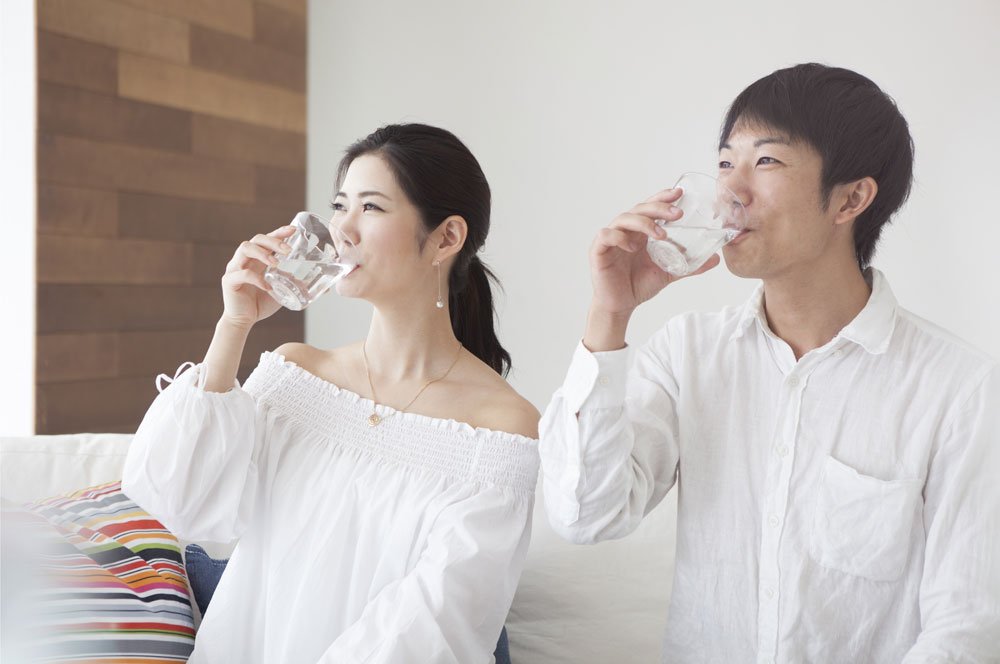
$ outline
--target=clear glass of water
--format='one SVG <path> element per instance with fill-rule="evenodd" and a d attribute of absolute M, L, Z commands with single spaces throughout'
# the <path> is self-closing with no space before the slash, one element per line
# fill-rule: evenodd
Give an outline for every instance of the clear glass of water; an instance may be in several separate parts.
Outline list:
<path fill-rule="evenodd" d="M 357 250 L 353 243 L 334 225 L 317 215 L 307 212 L 299 212 L 290 224 L 296 228 L 295 233 L 284 241 L 291 246 L 291 251 L 284 255 L 278 255 L 279 264 L 266 268 L 264 277 L 271 287 L 271 296 L 285 307 L 297 311 L 302 310 L 326 292 L 340 279 L 346 276 L 357 267 Z"/>
<path fill-rule="evenodd" d="M 689 172 L 681 175 L 673 187 L 683 189 L 682 197 L 673 204 L 682 210 L 683 214 L 677 221 L 656 220 L 657 224 L 666 231 L 667 237 L 663 239 L 650 238 L 647 243 L 647 251 L 655 264 L 665 271 L 676 276 L 684 276 L 697 270 L 713 255 L 726 244 L 734 239 L 747 227 L 747 212 L 737 196 L 714 177 L 701 173 Z"/>

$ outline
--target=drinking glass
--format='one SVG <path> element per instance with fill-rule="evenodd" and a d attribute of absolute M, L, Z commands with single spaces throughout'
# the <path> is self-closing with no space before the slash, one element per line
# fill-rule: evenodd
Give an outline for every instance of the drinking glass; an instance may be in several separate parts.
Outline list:
<path fill-rule="evenodd" d="M 277 254 L 278 264 L 267 268 L 264 274 L 265 280 L 270 284 L 272 297 L 285 307 L 297 311 L 302 310 L 322 295 L 339 280 L 357 268 L 356 247 L 335 225 L 310 212 L 299 212 L 290 224 L 296 228 L 294 235 L 285 240 L 292 248 L 286 255 Z"/>
<path fill-rule="evenodd" d="M 663 239 L 650 238 L 647 243 L 647 251 L 655 264 L 665 271 L 676 276 L 684 276 L 695 271 L 723 246 L 737 237 L 746 227 L 746 211 L 739 198 L 716 178 L 702 173 L 690 172 L 681 175 L 673 187 L 683 189 L 682 197 L 673 204 L 684 212 L 677 221 L 656 220 L 657 224 L 666 231 L 667 237 Z"/>

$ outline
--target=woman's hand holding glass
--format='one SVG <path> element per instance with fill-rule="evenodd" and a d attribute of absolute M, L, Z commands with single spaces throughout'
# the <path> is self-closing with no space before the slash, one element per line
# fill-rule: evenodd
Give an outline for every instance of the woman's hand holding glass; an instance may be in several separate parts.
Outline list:
<path fill-rule="evenodd" d="M 274 314 L 281 306 L 270 294 L 271 286 L 263 279 L 266 268 L 279 264 L 278 256 L 287 253 L 290 248 L 285 242 L 296 231 L 292 225 L 279 228 L 265 235 L 259 234 L 241 243 L 226 267 L 226 271 L 221 280 L 224 305 L 223 320 L 235 326 L 248 329 L 258 322 Z"/>

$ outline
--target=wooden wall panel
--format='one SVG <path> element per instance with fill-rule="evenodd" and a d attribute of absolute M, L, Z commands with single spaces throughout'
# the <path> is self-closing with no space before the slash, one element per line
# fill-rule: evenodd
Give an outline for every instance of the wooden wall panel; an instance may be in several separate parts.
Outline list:
<path fill-rule="evenodd" d="M 272 205 L 290 209 L 305 199 L 305 183 L 299 172 L 259 165 L 256 167 L 255 200 L 259 203 Z"/>
<path fill-rule="evenodd" d="M 113 191 L 82 188 L 40 183 L 38 189 L 38 232 L 40 236 L 57 235 L 65 235 L 85 237 L 114 237 L 118 231 L 118 195 Z"/>
<path fill-rule="evenodd" d="M 109 47 L 69 38 L 42 30 L 37 31 L 37 64 L 39 80 L 72 85 L 79 88 L 115 94 L 117 90 L 118 75 L 117 71 L 118 61 L 117 51 Z"/>
<path fill-rule="evenodd" d="M 191 35 L 191 66 L 235 76 L 244 79 L 253 80 L 291 90 L 304 94 L 306 86 L 304 59 L 270 47 L 261 45 L 249 40 L 202 27 L 193 27 Z"/>
<path fill-rule="evenodd" d="M 39 181 L 105 189 L 145 192 L 176 196 L 236 202 L 252 202 L 255 198 L 255 169 L 249 164 L 208 158 L 70 137 L 40 135 L 38 157 Z"/>
<path fill-rule="evenodd" d="M 253 39 L 257 42 L 289 53 L 304 58 L 306 57 L 306 26 L 299 15 L 259 2 L 255 7 Z"/>
<path fill-rule="evenodd" d="M 36 431 L 49 434 L 88 431 L 133 432 L 155 394 L 154 377 L 161 372 L 172 375 L 180 363 L 202 359 L 223 308 L 219 280 L 239 242 L 287 223 L 305 204 L 305 63 L 305 0 L 169 0 L 38 0 L 38 282 Z M 238 376 L 244 381 L 264 351 L 303 338 L 303 314 L 283 309 L 254 328 L 248 341 Z"/>
<path fill-rule="evenodd" d="M 193 24 L 206 26 L 235 35 L 249 38 L 254 36 L 255 14 L 251 0 L 120 0 L 125 4 L 151 12 L 183 19 Z M 305 22 L 300 14 L 299 21 L 304 27 Z"/>
<path fill-rule="evenodd" d="M 43 237 L 38 246 L 38 284 L 112 284 L 124 281 L 133 284 L 185 285 L 193 283 L 194 253 L 195 247 L 185 243 L 171 243 L 140 240 L 55 236 Z"/>
<path fill-rule="evenodd" d="M 39 26 L 49 31 L 167 60 L 184 63 L 189 62 L 190 38 L 190 26 L 182 21 L 140 10 L 109 0 L 37 0 L 37 19 Z"/>
<path fill-rule="evenodd" d="M 118 63 L 118 89 L 121 96 L 133 99 L 240 120 L 260 125 L 305 133 L 305 95 L 274 86 L 233 78 L 226 75 L 121 52 Z"/>
<path fill-rule="evenodd" d="M 260 3 L 283 9 L 304 18 L 307 13 L 307 0 L 260 0 Z"/>
<path fill-rule="evenodd" d="M 274 208 L 261 205 L 244 205 L 153 195 L 123 192 L 118 194 L 118 216 L 122 221 L 118 228 L 118 235 L 122 237 L 213 243 L 222 243 L 228 250 L 231 257 L 238 244 L 258 233 L 271 231 L 290 222 L 294 213 L 285 208 Z"/>
<path fill-rule="evenodd" d="M 181 152 L 190 152 L 192 145 L 192 118 L 190 113 L 92 92 L 73 87 L 42 82 L 38 87 L 38 130 L 44 134 L 53 134 Z"/>
<path fill-rule="evenodd" d="M 283 131 L 206 115 L 194 114 L 192 128 L 192 149 L 196 154 L 259 164 L 271 165 L 291 170 L 303 170 L 306 158 L 306 144 L 304 135 L 296 132 Z"/>

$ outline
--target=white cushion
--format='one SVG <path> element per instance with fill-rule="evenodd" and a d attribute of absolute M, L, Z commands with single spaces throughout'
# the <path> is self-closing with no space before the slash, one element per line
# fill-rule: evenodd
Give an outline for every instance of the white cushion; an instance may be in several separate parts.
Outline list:
<path fill-rule="evenodd" d="M 128 446 L 132 438 L 132 434 L 76 434 L 72 435 L 40 436 L 17 438 L 0 438 L 0 498 L 16 503 L 27 502 L 121 479 Z"/>
<path fill-rule="evenodd" d="M 672 580 L 676 521 L 676 493 L 672 491 L 645 519 L 637 530 L 626 538 L 592 545 L 575 545 L 562 540 L 547 523 L 540 486 L 533 521 L 532 539 L 525 566 L 507 623 L 512 661 L 522 664 L 539 664 L 551 662 L 659 662 Z"/>

